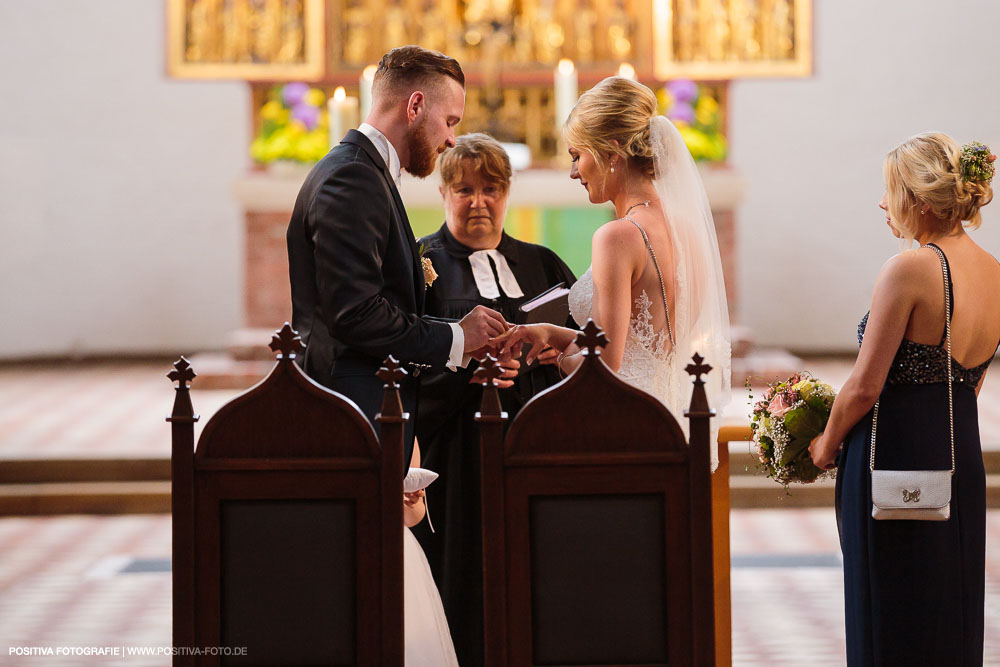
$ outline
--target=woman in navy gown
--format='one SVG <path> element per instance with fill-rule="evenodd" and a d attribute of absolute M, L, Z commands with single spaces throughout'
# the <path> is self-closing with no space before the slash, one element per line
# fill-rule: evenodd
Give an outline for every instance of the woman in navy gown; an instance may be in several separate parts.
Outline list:
<path fill-rule="evenodd" d="M 886 192 L 879 205 L 894 236 L 919 242 L 920 247 L 899 253 L 886 262 L 877 279 L 870 310 L 859 326 L 860 351 L 855 367 L 836 400 L 826 431 L 809 448 L 819 467 L 832 468 L 841 446 L 837 484 L 837 515 L 844 561 L 847 665 L 983 665 L 985 550 L 985 479 L 978 427 L 977 396 L 1000 339 L 1000 264 L 973 241 L 964 229 L 980 226 L 980 208 L 992 199 L 993 156 L 987 147 L 972 143 L 961 148 L 946 134 L 930 133 L 910 138 L 887 155 L 884 166 Z M 873 405 L 879 401 L 875 468 L 890 470 L 951 469 L 948 400 L 948 361 L 945 337 L 945 289 L 950 290 L 955 465 L 948 521 L 873 520 L 869 463 Z M 942 263 L 948 266 L 951 282 L 946 288 Z"/>

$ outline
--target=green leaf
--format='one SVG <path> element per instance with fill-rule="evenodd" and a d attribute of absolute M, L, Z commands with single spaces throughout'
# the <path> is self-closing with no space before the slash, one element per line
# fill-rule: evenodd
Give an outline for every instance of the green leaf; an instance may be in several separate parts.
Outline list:
<path fill-rule="evenodd" d="M 789 410 L 784 417 L 785 427 L 794 438 L 800 438 L 808 441 L 820 433 L 823 427 L 823 418 L 807 404 Z"/>

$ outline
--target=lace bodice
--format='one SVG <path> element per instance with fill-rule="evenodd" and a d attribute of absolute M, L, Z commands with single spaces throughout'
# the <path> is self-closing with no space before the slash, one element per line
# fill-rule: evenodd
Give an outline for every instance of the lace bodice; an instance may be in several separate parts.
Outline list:
<path fill-rule="evenodd" d="M 670 396 L 669 364 L 672 351 L 666 329 L 662 326 L 659 331 L 654 325 L 650 309 L 652 302 L 644 289 L 635 300 L 630 319 L 622 362 L 617 374 L 626 382 L 655 396 L 672 410 L 677 406 Z M 591 315 L 594 287 L 592 272 L 590 267 L 571 288 L 568 298 L 571 315 L 579 326 L 584 326 Z"/>

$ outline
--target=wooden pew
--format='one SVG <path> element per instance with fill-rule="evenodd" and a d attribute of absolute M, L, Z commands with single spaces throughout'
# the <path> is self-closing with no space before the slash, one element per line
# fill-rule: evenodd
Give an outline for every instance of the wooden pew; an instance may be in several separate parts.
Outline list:
<path fill-rule="evenodd" d="M 260 383 L 227 404 L 207 423 L 195 449 L 193 411 L 187 384 L 196 376 L 183 357 L 168 376 L 179 383 L 172 416 L 173 612 L 174 665 L 231 665 L 330 664 L 379 667 L 403 665 L 403 557 L 402 478 L 403 425 L 408 417 L 402 411 L 397 384 L 405 372 L 390 358 L 379 374 L 387 383 L 380 421 L 383 441 L 381 448 L 372 426 L 353 402 L 309 380 L 292 361 L 303 345 L 287 323 L 270 344 L 278 354 L 274 370 Z M 189 655 L 196 648 L 209 655 Z"/>
<path fill-rule="evenodd" d="M 711 369 L 696 356 L 688 371 L 695 379 L 690 411 L 690 447 L 677 421 L 657 399 L 623 382 L 599 358 L 605 335 L 590 321 L 577 341 L 585 352 L 584 364 L 565 381 L 533 398 L 522 410 L 503 438 L 504 420 L 494 386 L 499 370 L 489 362 L 480 373 L 486 387 L 480 414 L 482 457 L 485 648 L 487 666 L 568 665 L 715 665 L 713 526 L 709 444 L 709 410 L 701 377 Z"/>

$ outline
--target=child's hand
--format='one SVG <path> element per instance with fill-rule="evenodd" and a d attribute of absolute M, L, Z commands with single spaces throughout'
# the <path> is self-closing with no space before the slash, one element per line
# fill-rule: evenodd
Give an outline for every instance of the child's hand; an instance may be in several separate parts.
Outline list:
<path fill-rule="evenodd" d="M 420 490 L 410 493 L 404 493 L 404 505 L 408 507 L 414 507 L 423 499 L 425 494 L 424 490 Z"/>

